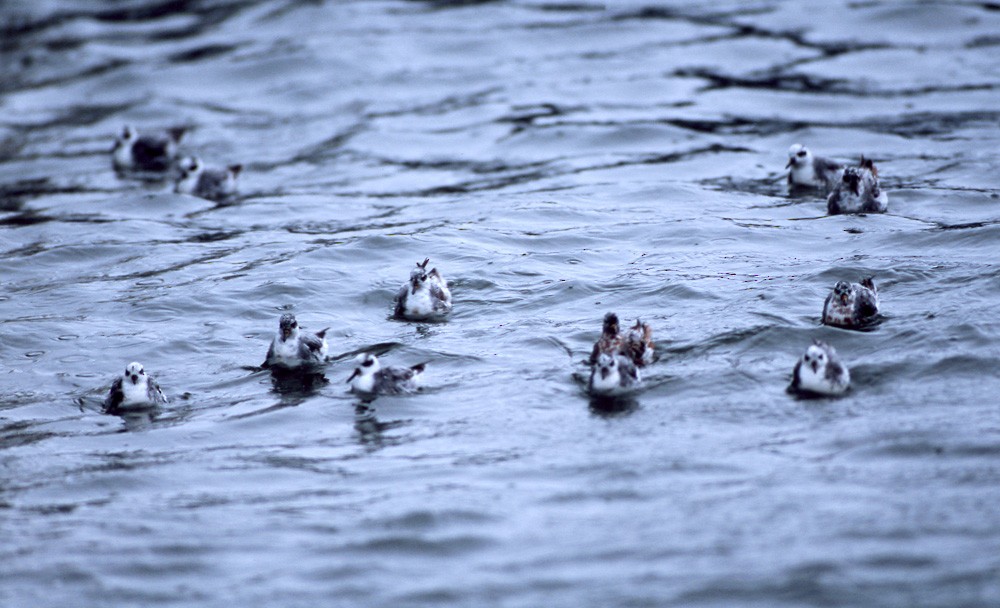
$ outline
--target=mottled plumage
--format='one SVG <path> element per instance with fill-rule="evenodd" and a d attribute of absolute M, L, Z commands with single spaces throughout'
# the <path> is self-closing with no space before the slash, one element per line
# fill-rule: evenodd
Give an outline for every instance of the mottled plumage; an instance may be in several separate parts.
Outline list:
<path fill-rule="evenodd" d="M 621 348 L 622 352 L 636 365 L 640 367 L 647 365 L 653 361 L 654 355 L 654 345 L 652 341 L 652 329 L 648 323 L 644 323 L 637 319 L 635 325 L 629 329 L 624 338 Z"/>
<path fill-rule="evenodd" d="M 418 390 L 422 374 L 425 368 L 424 362 L 410 367 L 391 366 L 383 368 L 375 355 L 365 353 L 356 356 L 357 365 L 354 371 L 347 380 L 353 392 L 369 395 L 411 393 Z"/>
<path fill-rule="evenodd" d="M 818 188 L 828 192 L 840 179 L 843 169 L 842 164 L 831 159 L 814 156 L 809 149 L 801 144 L 793 144 L 789 149 L 788 153 L 789 159 L 786 167 L 789 171 L 787 180 L 790 188 Z"/>
<path fill-rule="evenodd" d="M 113 411 L 117 409 L 141 405 L 158 405 L 167 403 L 167 399 L 155 381 L 145 373 L 143 366 L 137 362 L 132 362 L 126 368 L 124 374 L 115 379 L 104 402 L 105 411 Z"/>
<path fill-rule="evenodd" d="M 594 395 L 613 395 L 627 392 L 637 387 L 641 381 L 640 373 L 633 361 L 623 354 L 611 354 L 602 352 L 597 357 L 596 361 L 592 366 L 590 378 L 588 384 L 588 390 Z"/>
<path fill-rule="evenodd" d="M 857 167 L 846 167 L 841 180 L 830 194 L 827 201 L 829 215 L 842 214 L 871 213 L 884 213 L 887 209 L 888 194 L 880 189 L 877 169 L 872 161 L 863 157 Z"/>
<path fill-rule="evenodd" d="M 412 320 L 440 320 L 452 311 L 452 297 L 446 281 L 436 268 L 427 271 L 428 258 L 411 270 L 410 279 L 400 287 L 395 298 L 394 316 L 398 318 Z"/>
<path fill-rule="evenodd" d="M 801 393 L 833 396 L 842 394 L 847 391 L 850 385 L 850 375 L 848 369 L 841 363 L 834 347 L 815 339 L 794 367 L 792 382 L 790 388 Z"/>
<path fill-rule="evenodd" d="M 279 328 L 273 339 L 262 367 L 267 368 L 275 367 L 289 369 L 318 366 L 326 361 L 328 346 L 325 336 L 327 329 L 314 333 L 301 330 L 294 315 L 286 312 L 279 320 Z"/>
<path fill-rule="evenodd" d="M 596 364 L 600 354 L 617 355 L 624 355 L 635 365 L 641 367 L 647 365 L 652 362 L 654 354 L 654 345 L 652 341 L 652 330 L 649 324 L 637 320 L 635 325 L 626 332 L 621 332 L 619 319 L 615 313 L 609 312 L 604 317 L 601 336 L 592 349 L 589 361 L 591 365 Z"/>
<path fill-rule="evenodd" d="M 236 179 L 242 170 L 242 164 L 231 165 L 225 168 L 206 168 L 203 162 L 198 157 L 185 157 L 179 164 L 181 175 L 175 185 L 175 192 L 182 194 L 188 194 L 215 201 L 224 201 L 234 196 L 237 191 Z"/>
<path fill-rule="evenodd" d="M 855 328 L 862 327 L 872 322 L 879 313 L 879 299 L 877 289 L 872 276 L 864 279 L 859 283 L 837 282 L 832 291 L 827 297 L 824 303 L 822 318 L 824 324 L 848 328 Z"/>
<path fill-rule="evenodd" d="M 173 165 L 177 152 L 177 147 L 185 132 L 185 128 L 171 128 L 164 132 L 144 135 L 140 136 L 137 130 L 130 126 L 125 126 L 122 132 L 117 136 L 112 149 L 113 163 L 116 169 L 161 172 L 169 170 Z"/>
<path fill-rule="evenodd" d="M 610 312 L 605 315 L 603 320 L 602 333 L 600 337 L 593 347 L 589 361 L 591 365 L 596 364 L 600 354 L 614 355 L 619 353 L 622 343 L 622 338 L 620 334 L 620 326 L 618 316 L 614 313 Z"/>

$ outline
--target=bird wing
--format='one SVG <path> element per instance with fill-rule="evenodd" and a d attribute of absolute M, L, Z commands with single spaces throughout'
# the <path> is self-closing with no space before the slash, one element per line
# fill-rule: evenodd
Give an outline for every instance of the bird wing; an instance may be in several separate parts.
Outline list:
<path fill-rule="evenodd" d="M 407 284 L 405 284 L 399 288 L 395 297 L 395 303 L 394 316 L 401 319 L 404 315 L 406 301 L 408 293 Z"/>
<path fill-rule="evenodd" d="M 104 407 L 106 411 L 114 410 L 120 406 L 124 399 L 124 394 L 122 390 L 122 377 L 117 377 L 112 384 L 109 393 L 104 402 Z"/>
<path fill-rule="evenodd" d="M 147 383 L 147 398 L 149 402 L 157 404 L 163 404 L 167 402 L 166 398 L 159 386 L 152 378 L 148 378 Z"/>
<path fill-rule="evenodd" d="M 832 383 L 837 384 L 839 379 L 842 374 L 844 369 L 842 365 L 839 361 L 830 358 L 827 364 L 824 378 Z"/>
<path fill-rule="evenodd" d="M 878 312 L 878 304 L 874 293 L 869 289 L 863 288 L 858 290 L 856 302 L 856 308 L 859 318 L 863 318 L 875 316 Z"/>
<path fill-rule="evenodd" d="M 323 346 L 323 338 L 315 334 L 304 332 L 300 332 L 299 353 L 302 359 L 317 358 Z M 325 328 L 323 332 L 325 335 Z"/>
<path fill-rule="evenodd" d="M 626 382 L 626 378 L 630 378 L 634 382 L 639 382 L 639 374 L 637 366 L 633 363 L 632 359 L 627 356 L 618 357 L 619 363 L 619 370 L 622 377 L 623 385 Z"/>
<path fill-rule="evenodd" d="M 822 315 L 822 322 L 826 322 L 829 307 L 834 296 L 833 292 L 827 296 L 824 302 L 823 310 Z"/>
<path fill-rule="evenodd" d="M 791 385 L 792 389 L 799 389 L 801 385 L 800 370 L 802 363 L 800 359 L 796 364 L 793 370 L 793 377 Z"/>
<path fill-rule="evenodd" d="M 825 179 L 829 180 L 831 176 L 842 169 L 841 163 L 828 158 L 815 158 L 814 165 L 814 170 Z"/>
<path fill-rule="evenodd" d="M 841 204 L 841 189 L 838 183 L 838 185 L 829 196 L 827 202 L 827 211 L 828 215 L 834 215 L 842 213 Z"/>
<path fill-rule="evenodd" d="M 265 361 L 259 366 L 263 369 L 267 369 L 271 366 L 271 362 L 274 356 L 274 352 L 275 348 L 273 339 L 265 357 Z"/>

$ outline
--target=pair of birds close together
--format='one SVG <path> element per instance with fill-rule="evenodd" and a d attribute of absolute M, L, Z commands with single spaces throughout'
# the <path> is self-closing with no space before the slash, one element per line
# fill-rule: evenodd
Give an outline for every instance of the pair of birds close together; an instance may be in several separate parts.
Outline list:
<path fill-rule="evenodd" d="M 819 340 L 814 340 L 794 367 L 790 389 L 798 393 L 831 396 L 841 395 L 850 388 L 850 374 L 848 369 L 841 361 L 834 347 Z M 859 329 L 871 324 L 879 314 L 879 297 L 873 278 L 869 276 L 858 283 L 838 281 L 824 303 L 822 318 L 824 324 L 852 329 Z"/>
<path fill-rule="evenodd" d="M 114 167 L 120 171 L 130 171 L 152 173 L 165 173 L 177 168 L 180 174 L 175 183 L 175 192 L 192 195 L 216 201 L 223 201 L 235 196 L 237 189 L 236 179 L 242 170 L 242 165 L 236 164 L 221 168 L 207 168 L 199 157 L 193 156 L 178 157 L 178 147 L 186 131 L 185 127 L 172 128 L 160 133 L 140 135 L 136 129 L 126 125 L 116 137 L 112 152 Z"/>
<path fill-rule="evenodd" d="M 309 332 L 300 327 L 294 314 L 286 313 L 280 317 L 278 330 L 273 338 L 262 367 L 278 373 L 297 372 L 305 373 L 318 372 L 328 361 L 327 328 L 317 332 Z M 452 311 L 452 296 L 446 280 L 436 268 L 428 269 L 429 259 L 425 259 L 412 270 L 408 281 L 400 287 L 395 297 L 394 316 L 400 319 L 424 321 L 441 320 Z M 353 392 L 366 396 L 408 393 L 418 390 L 426 363 L 406 367 L 394 366 L 383 367 L 375 354 L 361 353 L 355 358 L 356 364 L 354 371 L 347 380 Z M 167 400 L 154 380 L 146 374 L 140 362 L 132 362 L 126 368 L 125 373 L 114 381 L 105 402 L 105 409 L 110 412 L 131 406 L 165 404 Z"/>
<path fill-rule="evenodd" d="M 789 171 L 787 180 L 790 188 L 817 188 L 829 193 L 827 199 L 827 214 L 883 213 L 887 210 L 888 200 L 887 193 L 881 189 L 877 170 L 873 161 L 862 156 L 858 165 L 846 167 L 837 161 L 822 157 L 814 156 L 810 150 L 801 144 L 793 144 L 789 149 L 787 167 Z"/>
<path fill-rule="evenodd" d="M 625 332 L 621 331 L 618 316 L 610 311 L 604 317 L 601 336 L 593 347 L 589 361 L 591 368 L 588 389 L 595 396 L 610 396 L 626 393 L 638 387 L 641 381 L 640 369 L 653 362 L 655 349 L 652 339 L 652 330 L 649 324 L 637 319 L 635 325 Z"/>

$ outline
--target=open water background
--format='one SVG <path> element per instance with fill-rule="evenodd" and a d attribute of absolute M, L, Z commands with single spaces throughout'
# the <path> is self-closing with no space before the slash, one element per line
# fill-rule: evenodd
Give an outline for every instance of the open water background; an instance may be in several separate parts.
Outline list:
<path fill-rule="evenodd" d="M 1000 267 L 1000 6 L 990 2 L 494 2 L 167 0 L 117 2 L 6 0 L 0 7 L 0 600 L 2 606 L 1000 606 Z M 242 199 L 228 207 L 172 193 L 170 185 L 117 176 L 108 155 L 113 136 L 126 122 L 145 130 L 188 125 L 184 148 L 214 165 L 243 162 Z M 886 216 L 826 217 L 822 196 L 788 196 L 783 179 L 787 147 L 796 141 L 838 159 L 875 158 L 890 198 Z M 652 323 L 661 356 L 635 399 L 608 407 L 585 396 L 583 363 L 608 310 Z M 313 330 L 331 326 L 330 383 L 310 387 L 276 384 L 258 366 L 283 310 Z M 378 399 L 366 410 L 345 391 L 353 352 L 378 347 L 388 365 L 428 361 L 427 390 L 415 396 Z M 795 360 L 814 336 L 834 344 L 854 374 L 854 391 L 840 400 L 800 400 L 784 393 Z M 445 273 L 455 294 L 455 313 L 445 324 L 390 321 L 392 295 L 424 256 Z M 869 275 L 881 283 L 885 321 L 868 333 L 820 327 L 822 300 L 835 281 Z M 135 359 L 159 380 L 172 403 L 156 415 L 108 416 L 99 405 L 113 377 Z"/>

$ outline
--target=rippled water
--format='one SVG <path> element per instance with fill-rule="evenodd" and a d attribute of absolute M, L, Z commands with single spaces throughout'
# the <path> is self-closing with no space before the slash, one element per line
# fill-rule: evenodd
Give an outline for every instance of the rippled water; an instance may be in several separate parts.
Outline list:
<path fill-rule="evenodd" d="M 884 2 L 330 2 L 231 0 L 116 2 L 7 0 L 0 16 L 0 605 L 355 606 L 1000 606 L 1000 278 L 997 257 L 1000 234 L 1000 9 L 991 2 Z M 226 206 L 172 193 L 170 184 L 115 175 L 108 152 L 113 136 L 126 122 L 146 130 L 186 125 L 184 149 L 214 164 L 243 163 L 240 201 Z M 788 196 L 782 167 L 795 141 L 838 159 L 875 158 L 890 196 L 888 215 L 827 217 L 821 196 Z M 661 355 L 636 398 L 608 405 L 587 399 L 585 360 L 608 310 L 652 323 Z M 308 329 L 332 328 L 328 384 L 275 383 L 259 366 L 282 311 L 294 311 Z M 361 405 L 345 391 L 353 354 L 373 347 L 389 365 L 429 361 L 425 392 Z M 427 256 L 451 281 L 456 310 L 446 324 L 391 321 L 392 296 L 412 265 Z M 785 392 L 795 360 L 813 337 L 833 343 L 852 370 L 854 390 L 842 400 L 798 400 Z M 870 275 L 880 282 L 885 319 L 873 332 L 820 327 L 821 302 L 835 281 Z M 165 411 L 103 414 L 100 403 L 113 377 L 132 359 L 143 362 L 172 400 Z"/>

